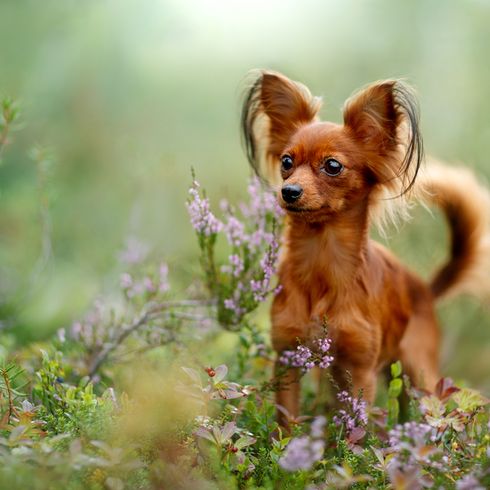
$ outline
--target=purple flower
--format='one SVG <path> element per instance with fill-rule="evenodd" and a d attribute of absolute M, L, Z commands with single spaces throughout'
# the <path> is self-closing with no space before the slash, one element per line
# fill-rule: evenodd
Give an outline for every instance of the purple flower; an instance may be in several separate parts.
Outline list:
<path fill-rule="evenodd" d="M 271 192 L 264 192 L 263 186 L 261 185 L 260 181 L 257 177 L 253 177 L 248 187 L 248 193 L 250 197 L 250 204 L 247 206 L 242 204 L 241 208 L 242 214 L 246 217 L 263 217 L 267 214 L 271 214 L 277 217 L 282 217 L 285 213 L 279 205 L 276 196 Z"/>
<path fill-rule="evenodd" d="M 231 325 L 237 325 L 247 313 L 255 309 L 259 303 L 264 302 L 271 294 L 277 294 L 282 287 L 273 285 L 279 250 L 279 245 L 275 232 L 275 217 L 282 214 L 274 196 L 269 192 L 265 192 L 257 178 L 251 181 L 249 188 L 250 199 L 248 204 L 239 206 L 243 220 L 238 217 L 233 207 L 224 199 L 219 205 L 225 217 L 221 222 L 211 213 L 209 201 L 199 190 L 199 185 L 195 180 L 189 191 L 190 195 L 187 205 L 192 225 L 198 233 L 204 266 L 207 276 L 217 268 L 212 254 L 217 233 L 222 232 L 231 248 L 228 262 L 220 267 L 221 275 L 206 278 L 213 283 L 213 292 L 216 292 L 224 307 L 228 312 L 221 316 L 222 320 Z M 205 237 L 212 237 L 213 240 L 205 241 Z"/>
<path fill-rule="evenodd" d="M 313 440 L 308 436 L 300 436 L 302 437 L 293 438 L 287 446 L 284 453 L 279 460 L 279 464 L 283 469 L 287 471 L 308 470 L 312 468 L 314 464 L 320 460 L 323 456 L 325 444 L 324 441 L 319 439 Z"/>
<path fill-rule="evenodd" d="M 193 228 L 200 234 L 207 236 L 213 235 L 217 233 L 222 229 L 223 225 L 214 215 L 210 210 L 209 199 L 204 197 L 201 197 L 198 190 L 200 186 L 198 182 L 194 180 L 192 187 L 188 190 L 191 197 L 187 202 L 187 206 Z"/>
<path fill-rule="evenodd" d="M 225 267 L 221 269 L 225 271 L 226 271 L 231 273 L 234 277 L 239 278 L 244 270 L 244 262 L 239 255 L 235 254 L 229 256 L 229 262 L 231 265 L 231 267 Z"/>
<path fill-rule="evenodd" d="M 229 214 L 227 222 L 224 226 L 224 230 L 229 243 L 233 246 L 238 247 L 242 245 L 246 241 L 248 237 L 245 233 L 245 227 L 243 223 L 238 220 L 235 216 Z"/>
<path fill-rule="evenodd" d="M 82 343 L 90 349 L 99 348 L 103 345 L 106 340 L 108 334 L 110 333 L 107 327 L 108 319 L 110 318 L 110 314 L 107 308 L 100 300 L 95 300 L 93 310 L 89 311 L 83 320 L 74 322 L 68 332 L 69 337 L 74 340 Z"/>
<path fill-rule="evenodd" d="M 163 293 L 169 291 L 170 287 L 168 279 L 168 266 L 165 262 L 160 264 L 159 273 L 159 288 L 158 286 L 159 291 Z"/>
<path fill-rule="evenodd" d="M 126 290 L 132 287 L 133 283 L 132 276 L 128 273 L 123 273 L 121 276 L 120 281 L 120 285 L 123 290 Z"/>
<path fill-rule="evenodd" d="M 342 403 L 345 408 L 339 409 L 337 414 L 332 418 L 337 426 L 344 425 L 348 434 L 349 434 L 357 428 L 366 426 L 368 421 L 367 408 L 367 404 L 361 397 L 353 397 L 346 391 L 342 391 L 337 394 L 337 399 Z"/>
<path fill-rule="evenodd" d="M 413 454 L 417 454 L 417 449 L 424 447 L 429 443 L 433 442 L 435 435 L 435 430 L 428 424 L 411 421 L 402 425 L 398 425 L 389 432 L 389 443 L 392 449 L 399 452 L 406 449 Z"/>
<path fill-rule="evenodd" d="M 477 477 L 472 474 L 467 474 L 460 480 L 456 482 L 456 489 L 459 490 L 484 490 L 484 488 Z"/>
<path fill-rule="evenodd" d="M 329 367 L 334 360 L 333 356 L 328 355 L 331 344 L 331 340 L 326 337 L 325 338 L 317 339 L 313 342 L 313 350 L 303 345 L 299 345 L 295 350 L 289 350 L 283 351 L 279 359 L 279 363 L 290 367 L 301 368 L 304 373 L 316 366 L 325 369 Z"/>
<path fill-rule="evenodd" d="M 440 471 L 444 471 L 447 462 L 447 458 L 439 458 L 441 451 L 433 445 L 436 437 L 434 428 L 427 424 L 411 421 L 402 425 L 398 425 L 389 432 L 389 438 L 390 450 L 395 454 L 389 462 L 387 468 L 390 479 L 395 486 L 397 481 L 409 475 L 418 484 L 413 488 L 419 488 L 431 486 L 431 482 L 426 478 L 421 477 L 423 467 L 426 466 Z"/>
<path fill-rule="evenodd" d="M 326 418 L 323 416 L 319 416 L 315 418 L 311 424 L 311 436 L 315 438 L 322 438 L 324 435 L 324 428 L 326 424 Z"/>
<path fill-rule="evenodd" d="M 124 250 L 119 253 L 119 260 L 123 263 L 130 265 L 137 264 L 143 262 L 146 258 L 151 248 L 145 243 L 141 241 L 134 237 L 128 237 L 126 241 L 126 246 Z"/>
<path fill-rule="evenodd" d="M 276 266 L 278 255 L 279 246 L 277 241 L 273 238 L 268 248 L 260 262 L 261 270 L 263 275 L 260 280 L 253 279 L 250 281 L 250 285 L 255 301 L 259 302 L 263 302 L 271 291 L 271 282 L 276 270 Z M 278 292 L 277 287 L 274 292 Z"/>

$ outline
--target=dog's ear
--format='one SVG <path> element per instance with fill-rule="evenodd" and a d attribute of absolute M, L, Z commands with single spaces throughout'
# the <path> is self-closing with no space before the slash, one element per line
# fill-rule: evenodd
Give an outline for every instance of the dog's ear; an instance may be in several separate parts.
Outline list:
<path fill-rule="evenodd" d="M 404 183 L 399 187 L 401 193 L 407 192 L 413 185 L 423 158 L 423 145 L 419 127 L 419 116 L 417 103 L 412 89 L 403 82 L 394 79 L 375 83 L 362 90 L 350 98 L 346 103 L 344 109 L 344 124 L 362 144 L 366 152 L 366 163 L 369 167 L 376 181 L 392 186 L 393 180 L 400 180 Z"/>
<path fill-rule="evenodd" d="M 305 86 L 278 73 L 263 71 L 258 76 L 246 95 L 242 111 L 242 132 L 249 161 L 257 175 L 267 177 L 272 181 L 279 171 L 279 158 L 293 133 L 302 125 L 315 119 L 321 106 L 321 99 L 313 96 Z"/>

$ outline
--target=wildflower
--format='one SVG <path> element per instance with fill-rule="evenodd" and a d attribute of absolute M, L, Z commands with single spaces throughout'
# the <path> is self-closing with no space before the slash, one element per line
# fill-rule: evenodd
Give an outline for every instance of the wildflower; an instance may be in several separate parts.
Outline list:
<path fill-rule="evenodd" d="M 326 418 L 322 416 L 317 416 L 313 421 L 310 428 L 311 436 L 315 438 L 319 438 L 323 437 L 324 433 L 324 429 L 326 422 Z"/>
<path fill-rule="evenodd" d="M 123 290 L 128 290 L 133 284 L 132 276 L 128 273 L 123 273 L 121 276 L 120 281 L 120 285 Z"/>
<path fill-rule="evenodd" d="M 329 367 L 334 360 L 333 356 L 329 355 L 328 353 L 331 346 L 331 340 L 326 337 L 324 338 L 313 340 L 313 350 L 304 345 L 300 345 L 294 350 L 288 350 L 284 351 L 278 361 L 285 366 L 300 368 L 304 373 L 316 366 L 325 369 Z"/>
<path fill-rule="evenodd" d="M 471 474 L 467 474 L 460 480 L 456 482 L 456 489 L 459 490 L 484 490 L 484 488 L 481 484 L 479 480 L 475 475 Z"/>
<path fill-rule="evenodd" d="M 279 460 L 279 464 L 285 471 L 308 470 L 318 461 L 323 457 L 325 442 L 321 440 L 316 440 L 312 441 L 310 437 L 306 436 L 301 436 L 291 440 L 286 448 L 285 452 Z"/>
<path fill-rule="evenodd" d="M 320 416 L 314 419 L 311 425 L 310 434 L 292 439 L 287 446 L 284 453 L 279 460 L 279 464 L 285 471 L 308 470 L 317 462 L 322 459 L 324 453 L 325 445 L 323 438 L 324 434 L 324 428 L 326 421 L 325 417 Z"/>
<path fill-rule="evenodd" d="M 268 249 L 261 260 L 260 264 L 263 275 L 261 280 L 251 280 L 250 283 L 251 289 L 253 293 L 254 300 L 258 302 L 263 302 L 271 290 L 271 282 L 276 270 L 276 262 L 277 262 L 279 246 L 277 240 L 272 239 Z M 279 292 L 280 288 L 275 288 L 274 293 L 276 294 Z"/>
<path fill-rule="evenodd" d="M 90 349 L 95 348 L 100 348 L 106 340 L 109 333 L 108 324 L 110 317 L 110 312 L 107 307 L 99 300 L 95 300 L 93 309 L 89 311 L 83 320 L 74 322 L 68 332 L 69 337 L 73 340 L 80 342 L 86 347 Z"/>
<path fill-rule="evenodd" d="M 164 293 L 168 291 L 169 291 L 170 287 L 168 279 L 168 265 L 165 263 L 161 263 L 159 269 L 159 283 L 158 288 L 159 292 Z"/>
<path fill-rule="evenodd" d="M 337 398 L 346 408 L 338 410 L 338 415 L 334 416 L 333 420 L 337 426 L 344 425 L 348 433 L 352 432 L 355 428 L 360 426 L 363 427 L 367 424 L 368 420 L 367 409 L 367 403 L 360 397 L 353 397 L 346 391 L 342 391 L 337 394 Z"/>
<path fill-rule="evenodd" d="M 193 228 L 199 233 L 208 236 L 218 233 L 223 227 L 222 223 L 218 220 L 210 210 L 209 199 L 201 197 L 198 190 L 200 186 L 198 182 L 194 180 L 192 187 L 188 190 L 191 197 L 187 203 L 187 206 Z"/>
<path fill-rule="evenodd" d="M 145 243 L 141 241 L 134 237 L 128 237 L 126 241 L 126 245 L 124 250 L 119 253 L 119 259 L 122 263 L 130 265 L 139 264 L 145 260 L 151 248 Z"/>
<path fill-rule="evenodd" d="M 229 261 L 231 265 L 232 266 L 228 269 L 231 274 L 235 277 L 239 278 L 243 272 L 244 270 L 244 263 L 240 256 L 236 254 L 234 254 L 229 256 Z"/>
<path fill-rule="evenodd" d="M 396 452 L 407 451 L 416 460 L 422 462 L 428 462 L 427 456 L 431 454 L 431 448 L 428 444 L 434 441 L 435 437 L 435 430 L 428 424 L 411 421 L 402 425 L 398 425 L 389 432 L 389 443 L 391 448 Z"/>
<path fill-rule="evenodd" d="M 436 433 L 434 428 L 427 424 L 412 421 L 397 426 L 389 432 L 389 438 L 390 450 L 395 453 L 387 466 L 388 474 L 395 487 L 405 484 L 405 488 L 420 488 L 432 486 L 432 482 L 428 475 L 422 478 L 422 467 L 429 467 L 443 472 L 448 459 L 440 458 L 441 454 L 440 450 L 432 444 L 436 438 Z M 407 486 L 406 481 L 409 481 L 411 486 Z"/>
<path fill-rule="evenodd" d="M 228 241 L 231 245 L 235 247 L 239 247 L 246 241 L 248 237 L 245 233 L 245 228 L 244 224 L 240 221 L 233 215 L 229 215 L 226 223 L 224 226 L 224 230 Z"/>
<path fill-rule="evenodd" d="M 276 196 L 271 192 L 264 192 L 263 187 L 259 179 L 255 175 L 251 180 L 248 186 L 248 193 L 250 197 L 250 203 L 248 206 L 244 204 L 241 205 L 241 210 L 243 215 L 248 218 L 258 217 L 262 217 L 267 214 L 271 214 L 277 217 L 284 216 L 285 212 L 279 205 Z"/>

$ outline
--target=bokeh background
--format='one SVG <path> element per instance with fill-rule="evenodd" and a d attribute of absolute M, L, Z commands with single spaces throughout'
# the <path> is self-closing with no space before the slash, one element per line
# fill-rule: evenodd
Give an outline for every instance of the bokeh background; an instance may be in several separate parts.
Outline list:
<path fill-rule="evenodd" d="M 215 204 L 224 196 L 235 202 L 245 195 L 249 171 L 240 145 L 239 126 L 240 96 L 245 75 L 253 67 L 273 68 L 307 84 L 314 93 L 325 97 L 324 117 L 340 122 L 342 102 L 358 87 L 381 78 L 404 77 L 418 89 L 422 114 L 422 126 L 427 152 L 453 163 L 462 162 L 475 169 L 483 182 L 490 177 L 490 27 L 490 1 L 486 0 L 337 0 L 194 0 L 0 0 L 0 94 L 16 98 L 22 110 L 21 119 L 0 164 L 0 328 L 13 332 L 19 344 L 47 337 L 82 314 L 94 297 L 118 282 L 118 256 L 129 236 L 150 243 L 154 252 L 171 263 L 174 288 L 184 288 L 196 270 L 197 248 L 184 206 L 192 167 Z M 473 300 L 461 298 L 439 306 L 445 337 L 443 356 L 443 372 L 490 393 L 490 313 Z M 416 210 L 413 221 L 390 233 L 387 244 L 425 277 L 441 262 L 447 249 L 446 232 L 439 215 Z"/>

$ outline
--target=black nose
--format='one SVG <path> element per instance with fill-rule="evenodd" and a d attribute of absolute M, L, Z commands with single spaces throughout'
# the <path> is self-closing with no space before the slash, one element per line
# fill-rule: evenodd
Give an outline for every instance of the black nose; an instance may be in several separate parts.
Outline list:
<path fill-rule="evenodd" d="M 298 185 L 293 184 L 291 185 L 287 185 L 283 187 L 281 192 L 283 197 L 284 201 L 288 203 L 292 203 L 296 201 L 303 193 L 303 191 L 302 187 Z"/>

